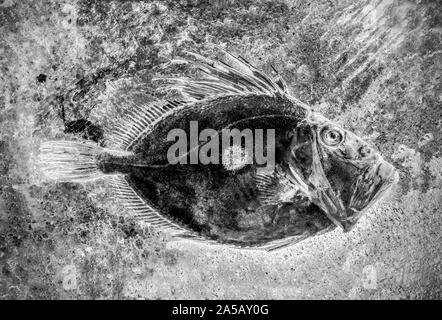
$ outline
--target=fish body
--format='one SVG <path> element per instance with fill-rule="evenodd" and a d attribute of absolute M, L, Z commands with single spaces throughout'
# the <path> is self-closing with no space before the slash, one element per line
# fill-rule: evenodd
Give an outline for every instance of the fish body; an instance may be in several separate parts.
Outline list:
<path fill-rule="evenodd" d="M 289 245 L 311 236 L 341 226 L 346 232 L 354 225 L 364 211 L 382 196 L 397 179 L 397 172 L 375 150 L 355 135 L 316 113 L 300 101 L 290 96 L 282 79 L 272 80 L 243 60 L 226 54 L 229 62 L 221 63 L 193 54 L 196 65 L 210 77 L 204 80 L 178 78 L 170 79 L 185 99 L 181 101 L 165 101 L 134 108 L 134 112 L 112 138 L 120 150 L 111 150 L 87 143 L 69 142 L 47 142 L 42 145 L 42 161 L 45 171 L 62 180 L 81 181 L 103 177 L 111 177 L 119 199 L 135 212 L 140 219 L 180 237 L 189 237 L 196 240 L 230 244 L 238 247 L 274 249 Z"/>

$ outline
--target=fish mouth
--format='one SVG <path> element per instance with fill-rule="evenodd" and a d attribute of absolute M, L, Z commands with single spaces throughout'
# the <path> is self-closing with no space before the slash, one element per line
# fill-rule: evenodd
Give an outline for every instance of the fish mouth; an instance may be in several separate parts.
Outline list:
<path fill-rule="evenodd" d="M 356 182 L 350 201 L 345 211 L 345 218 L 340 221 L 342 227 L 345 232 L 350 231 L 358 221 L 362 214 L 368 210 L 372 205 L 382 198 L 391 188 L 394 185 L 399 181 L 399 174 L 391 164 L 381 159 L 376 164 L 365 169 Z"/>
<path fill-rule="evenodd" d="M 329 184 L 324 188 L 316 188 L 316 195 L 314 201 L 336 225 L 342 228 L 344 232 L 350 231 L 355 225 L 361 216 L 375 203 L 383 197 L 399 179 L 399 175 L 393 166 L 389 163 L 381 159 L 373 165 L 366 168 L 358 178 L 351 189 L 352 191 L 350 200 L 344 200 L 340 197 L 337 194 Z"/>

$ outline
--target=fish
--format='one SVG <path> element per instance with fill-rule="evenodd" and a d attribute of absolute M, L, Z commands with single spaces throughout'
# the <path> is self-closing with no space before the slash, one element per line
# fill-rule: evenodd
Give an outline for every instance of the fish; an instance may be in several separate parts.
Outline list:
<path fill-rule="evenodd" d="M 131 111 L 108 138 L 104 145 L 89 141 L 44 141 L 40 148 L 40 162 L 43 173 L 50 179 L 83 183 L 97 179 L 106 179 L 114 191 L 115 198 L 131 212 L 134 218 L 175 238 L 242 249 L 275 250 L 292 245 L 310 237 L 328 232 L 338 227 L 346 233 L 351 230 L 363 214 L 389 191 L 399 178 L 397 171 L 376 149 L 356 135 L 316 112 L 311 107 L 289 93 L 288 86 L 279 75 L 273 78 L 258 70 L 242 57 L 221 50 L 221 59 L 211 59 L 196 53 L 187 52 L 185 58 L 180 59 L 200 72 L 203 77 L 162 77 L 154 80 L 179 93 L 181 98 L 177 100 L 159 99 L 131 106 Z"/>

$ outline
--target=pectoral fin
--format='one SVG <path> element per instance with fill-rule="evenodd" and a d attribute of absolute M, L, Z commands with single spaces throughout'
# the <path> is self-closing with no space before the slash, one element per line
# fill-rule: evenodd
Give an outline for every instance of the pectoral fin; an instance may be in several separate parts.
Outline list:
<path fill-rule="evenodd" d="M 294 204 L 302 204 L 309 200 L 309 195 L 294 181 L 279 168 L 278 168 L 271 172 L 267 172 L 257 173 L 256 178 L 256 185 L 258 192 L 258 200 L 264 205 L 273 205 L 280 206 L 287 203 Z"/>

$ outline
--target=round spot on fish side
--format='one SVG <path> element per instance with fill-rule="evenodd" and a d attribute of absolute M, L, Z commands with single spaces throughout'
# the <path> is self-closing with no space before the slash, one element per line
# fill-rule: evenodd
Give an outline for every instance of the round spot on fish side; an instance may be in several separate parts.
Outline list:
<path fill-rule="evenodd" d="M 222 163 L 225 169 L 231 171 L 240 169 L 244 167 L 248 164 L 252 164 L 252 160 L 251 156 L 247 150 L 238 146 L 232 146 L 225 149 L 222 156 Z"/>

